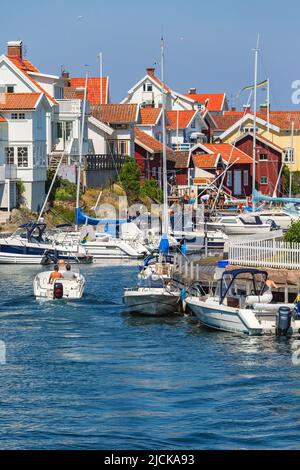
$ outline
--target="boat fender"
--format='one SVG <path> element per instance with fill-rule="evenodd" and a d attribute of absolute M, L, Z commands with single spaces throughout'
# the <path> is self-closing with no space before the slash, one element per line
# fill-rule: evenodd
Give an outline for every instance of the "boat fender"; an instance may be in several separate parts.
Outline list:
<path fill-rule="evenodd" d="M 180 292 L 180 299 L 179 299 L 182 312 L 185 313 L 186 309 L 186 303 L 185 299 L 187 295 L 186 289 L 184 288 L 182 288 Z"/>
<path fill-rule="evenodd" d="M 63 297 L 63 284 L 59 282 L 54 283 L 53 294 L 54 299 L 62 299 Z"/>
<path fill-rule="evenodd" d="M 160 276 L 156 274 L 153 273 L 152 276 L 151 275 L 153 281 L 156 282 L 159 280 Z"/>
<path fill-rule="evenodd" d="M 272 301 L 273 297 L 273 295 L 271 291 L 268 291 L 263 294 L 264 295 L 259 296 L 249 295 L 246 297 L 245 302 L 246 305 L 252 305 L 262 303 L 269 303 Z"/>
<path fill-rule="evenodd" d="M 279 336 L 286 336 L 290 328 L 291 324 L 292 313 L 289 307 L 283 307 L 280 307 L 277 313 L 276 320 L 276 335 Z"/>

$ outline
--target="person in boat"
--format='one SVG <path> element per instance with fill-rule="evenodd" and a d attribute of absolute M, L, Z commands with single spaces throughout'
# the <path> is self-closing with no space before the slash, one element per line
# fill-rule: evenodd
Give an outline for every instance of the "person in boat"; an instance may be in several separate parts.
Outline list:
<path fill-rule="evenodd" d="M 54 283 L 57 279 L 62 279 L 63 277 L 62 273 L 60 272 L 59 271 L 59 267 L 56 263 L 56 265 L 54 265 L 54 270 L 51 272 L 48 283 L 50 284 Z"/>
<path fill-rule="evenodd" d="M 271 302 L 273 298 L 272 288 L 277 289 L 279 286 L 275 284 L 274 280 L 268 279 L 267 278 L 264 289 L 263 290 L 263 295 L 264 297 L 267 296 L 270 298 L 269 302 Z"/>
<path fill-rule="evenodd" d="M 65 271 L 63 275 L 63 278 L 68 280 L 72 280 L 76 278 L 74 274 L 71 271 L 71 266 L 68 262 L 65 266 Z"/>
<path fill-rule="evenodd" d="M 219 194 L 218 201 L 219 209 L 222 210 L 224 209 L 225 197 L 225 195 L 223 191 L 221 190 Z"/>

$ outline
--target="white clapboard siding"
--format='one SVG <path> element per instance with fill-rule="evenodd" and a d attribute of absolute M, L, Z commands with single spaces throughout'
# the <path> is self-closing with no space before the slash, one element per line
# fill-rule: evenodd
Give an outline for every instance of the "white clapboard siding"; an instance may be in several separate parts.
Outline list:
<path fill-rule="evenodd" d="M 235 240 L 229 244 L 229 255 L 228 257 L 230 264 L 246 266 L 259 267 L 280 268 L 300 270 L 300 243 L 289 243 L 275 240 L 243 241 Z"/>

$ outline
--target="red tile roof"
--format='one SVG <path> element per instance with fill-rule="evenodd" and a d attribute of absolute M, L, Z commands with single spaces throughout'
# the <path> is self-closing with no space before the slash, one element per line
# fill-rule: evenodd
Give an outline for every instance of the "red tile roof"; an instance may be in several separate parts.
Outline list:
<path fill-rule="evenodd" d="M 36 105 L 38 101 L 41 96 L 41 93 L 0 93 L 0 110 L 16 110 L 35 109 Z"/>
<path fill-rule="evenodd" d="M 177 119 L 178 121 L 178 127 L 179 129 L 183 129 L 187 128 L 193 117 L 198 112 L 195 110 L 182 110 L 178 111 L 174 110 L 175 111 L 167 111 L 167 115 L 169 122 L 170 123 L 166 125 L 170 129 L 177 129 Z"/>
<path fill-rule="evenodd" d="M 108 98 L 108 77 L 102 77 L 100 80 L 100 77 L 88 77 L 87 92 L 87 99 L 91 105 L 107 104 Z M 84 89 L 85 85 L 85 78 L 78 78 L 70 78 L 70 84 L 72 88 L 77 88 Z M 102 82 L 101 103 L 100 102 L 100 85 Z"/>
<path fill-rule="evenodd" d="M 189 151 L 174 151 L 173 153 L 173 157 L 175 161 L 175 169 L 177 169 L 188 168 L 189 164 Z"/>
<path fill-rule="evenodd" d="M 163 151 L 163 147 L 162 143 L 148 134 L 144 132 L 137 128 L 135 128 L 135 142 L 138 144 L 142 144 L 142 146 L 144 145 L 154 153 L 162 153 Z M 172 154 L 173 152 L 171 148 L 167 147 L 167 154 Z"/>
<path fill-rule="evenodd" d="M 145 125 L 155 125 L 161 113 L 162 109 L 160 108 L 147 107 L 145 108 L 141 108 L 140 111 L 140 124 Z"/>
<path fill-rule="evenodd" d="M 225 100 L 225 94 L 223 93 L 211 93 L 199 94 L 188 93 L 183 95 L 191 99 L 192 99 L 198 103 L 202 104 L 206 104 L 206 108 L 210 111 L 222 111 Z M 206 103 L 207 100 L 207 105 Z"/>
<path fill-rule="evenodd" d="M 232 163 L 236 160 L 236 163 L 252 163 L 252 158 L 248 155 L 239 149 L 230 144 L 226 143 L 221 143 L 219 144 L 204 144 L 205 148 L 206 148 L 211 151 L 215 154 L 221 154 L 222 158 L 225 162 L 229 162 Z"/>
<path fill-rule="evenodd" d="M 33 71 L 37 73 L 38 73 L 36 68 L 27 60 L 20 60 L 20 59 L 16 57 L 12 58 L 13 57 L 7 57 L 15 66 L 19 68 L 19 69 L 36 87 L 54 104 L 58 104 L 56 100 L 43 89 L 32 77 L 28 72 Z"/>
<path fill-rule="evenodd" d="M 300 111 L 296 110 L 297 111 L 270 111 L 270 124 L 274 125 L 278 127 L 283 130 L 287 130 L 291 129 L 292 121 L 296 129 L 300 129 Z M 227 111 L 222 115 L 213 116 L 216 122 L 219 130 L 226 130 L 234 124 L 244 116 L 245 112 L 231 111 Z M 267 122 L 267 111 L 265 110 L 257 112 L 257 117 Z M 253 115 L 252 111 L 250 114 Z"/>
<path fill-rule="evenodd" d="M 0 122 L 7 122 L 7 121 L 1 114 L 0 117 Z"/>
<path fill-rule="evenodd" d="M 207 154 L 198 154 L 192 156 L 195 167 L 206 169 L 211 169 L 216 168 L 218 159 L 218 154 L 209 155 Z"/>
<path fill-rule="evenodd" d="M 107 104 L 105 105 L 92 106 L 91 111 L 92 115 L 100 121 L 112 124 L 122 124 L 135 123 L 137 119 L 138 104 Z"/>

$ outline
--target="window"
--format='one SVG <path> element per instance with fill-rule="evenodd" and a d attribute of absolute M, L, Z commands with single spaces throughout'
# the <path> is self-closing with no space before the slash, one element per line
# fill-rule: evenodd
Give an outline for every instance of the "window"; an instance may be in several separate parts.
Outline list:
<path fill-rule="evenodd" d="M 7 85 L 6 88 L 6 92 L 9 93 L 14 93 L 14 85 Z"/>
<path fill-rule="evenodd" d="M 12 113 L 11 115 L 11 119 L 14 120 L 21 119 L 25 119 L 25 113 Z"/>
<path fill-rule="evenodd" d="M 243 180 L 244 186 L 248 186 L 249 182 L 248 170 L 244 170 L 243 173 Z"/>
<path fill-rule="evenodd" d="M 228 188 L 230 186 L 231 188 L 232 184 L 232 171 L 228 171 L 227 174 L 227 184 Z"/>
<path fill-rule="evenodd" d="M 262 176 L 260 179 L 260 184 L 264 185 L 267 184 L 268 184 L 268 178 L 266 176 Z"/>
<path fill-rule="evenodd" d="M 126 155 L 127 153 L 127 142 L 125 141 L 120 141 L 119 144 L 119 153 L 122 155 Z"/>
<path fill-rule="evenodd" d="M 6 165 L 9 165 L 14 164 L 14 147 L 5 147 L 5 159 Z"/>
<path fill-rule="evenodd" d="M 18 167 L 28 167 L 28 147 L 18 147 L 17 153 L 18 159 Z"/>
<path fill-rule="evenodd" d="M 143 91 L 146 92 L 152 92 L 153 89 L 152 84 L 153 83 L 147 82 L 143 84 Z"/>
<path fill-rule="evenodd" d="M 268 155 L 265 153 L 261 153 L 259 156 L 259 160 L 262 161 L 264 161 L 268 160 Z"/>
<path fill-rule="evenodd" d="M 253 133 L 254 131 L 254 127 L 245 127 L 242 129 L 244 133 L 249 133 L 247 132 Z M 258 128 L 257 128 L 256 129 L 257 134 L 259 130 Z"/>

